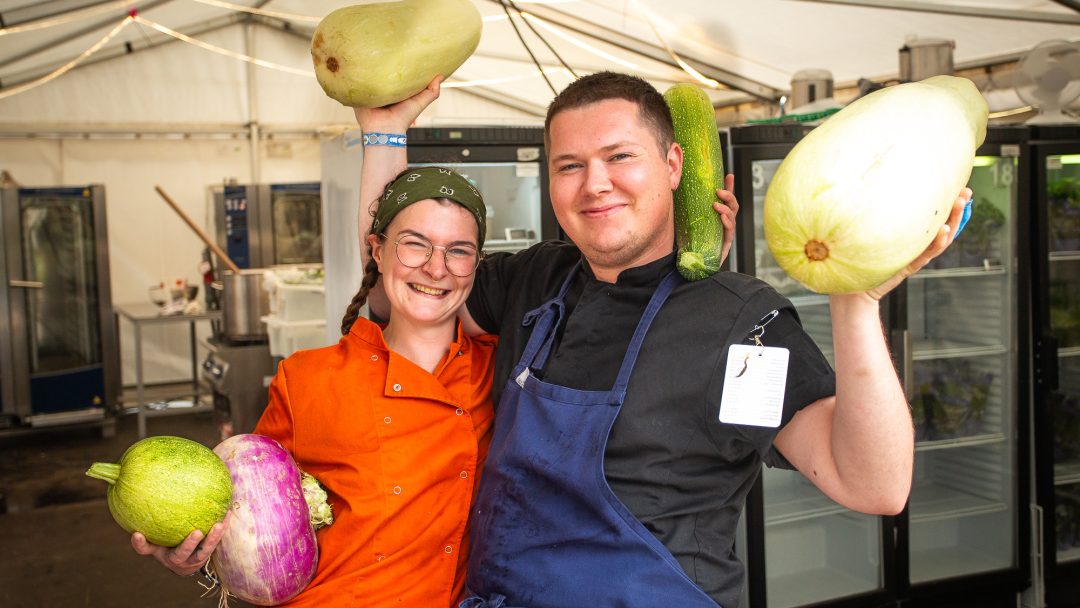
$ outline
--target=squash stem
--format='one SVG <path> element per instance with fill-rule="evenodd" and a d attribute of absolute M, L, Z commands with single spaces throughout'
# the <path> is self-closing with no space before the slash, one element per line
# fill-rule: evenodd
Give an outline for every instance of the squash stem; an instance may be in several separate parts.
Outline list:
<path fill-rule="evenodd" d="M 87 476 L 105 481 L 111 484 L 115 484 L 119 476 L 121 468 L 119 464 L 111 463 L 97 462 L 92 465 L 86 473 Z"/>
<path fill-rule="evenodd" d="M 687 249 L 683 249 L 679 253 L 677 265 L 681 274 L 688 280 L 694 281 L 704 279 L 716 273 L 719 269 L 719 260 L 714 256 L 709 256 L 705 254 Z"/>

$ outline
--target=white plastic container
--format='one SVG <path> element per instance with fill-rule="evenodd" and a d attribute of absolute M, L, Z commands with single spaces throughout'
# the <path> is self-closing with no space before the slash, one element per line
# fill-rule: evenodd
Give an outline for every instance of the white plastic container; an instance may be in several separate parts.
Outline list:
<path fill-rule="evenodd" d="M 279 284 L 271 290 L 270 307 L 270 313 L 279 319 L 287 321 L 315 320 L 316 319 L 325 321 L 325 288 L 321 285 L 299 285 Z"/>
<path fill-rule="evenodd" d="M 273 315 L 261 317 L 268 327 L 269 346 L 270 354 L 275 357 L 287 357 L 297 351 L 327 346 L 326 323 L 325 319 L 291 321 L 281 319 Z"/>
<path fill-rule="evenodd" d="M 320 269 L 306 269 L 290 267 L 276 267 L 265 272 L 263 287 L 269 294 L 269 315 L 284 321 L 325 320 L 325 289 Z"/>

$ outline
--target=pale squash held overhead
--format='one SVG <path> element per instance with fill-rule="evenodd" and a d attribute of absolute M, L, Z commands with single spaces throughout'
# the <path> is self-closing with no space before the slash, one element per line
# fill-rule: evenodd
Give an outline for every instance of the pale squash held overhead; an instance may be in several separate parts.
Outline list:
<path fill-rule="evenodd" d="M 312 37 L 311 53 L 317 80 L 328 96 L 349 107 L 381 107 L 411 97 L 426 87 L 434 77 L 440 74 L 447 78 L 469 58 L 479 44 L 482 28 L 482 18 L 470 0 L 402 0 L 345 7 L 331 12 L 319 23 Z"/>

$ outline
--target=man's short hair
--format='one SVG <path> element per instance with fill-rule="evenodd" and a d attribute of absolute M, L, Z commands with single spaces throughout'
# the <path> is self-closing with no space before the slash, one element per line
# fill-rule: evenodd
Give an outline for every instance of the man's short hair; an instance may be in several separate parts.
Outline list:
<path fill-rule="evenodd" d="M 662 95 L 648 82 L 637 76 L 608 71 L 602 71 L 578 78 L 557 95 L 548 107 L 545 123 L 545 144 L 550 146 L 549 128 L 553 118 L 561 112 L 574 109 L 609 99 L 623 99 L 637 104 L 640 118 L 653 133 L 662 155 L 666 155 L 675 138 L 670 111 Z"/>

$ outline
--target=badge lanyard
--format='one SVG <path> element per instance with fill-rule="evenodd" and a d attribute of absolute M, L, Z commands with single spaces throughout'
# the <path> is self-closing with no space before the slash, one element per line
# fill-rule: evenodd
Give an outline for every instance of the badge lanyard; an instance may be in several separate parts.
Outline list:
<path fill-rule="evenodd" d="M 782 417 L 789 356 L 789 349 L 765 346 L 761 339 L 769 323 L 779 316 L 778 310 L 773 310 L 756 323 L 745 338 L 751 344 L 733 344 L 729 349 L 719 415 L 721 423 L 773 427 L 779 427 Z"/>

